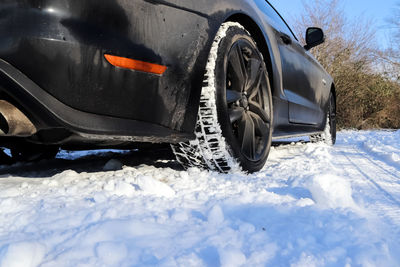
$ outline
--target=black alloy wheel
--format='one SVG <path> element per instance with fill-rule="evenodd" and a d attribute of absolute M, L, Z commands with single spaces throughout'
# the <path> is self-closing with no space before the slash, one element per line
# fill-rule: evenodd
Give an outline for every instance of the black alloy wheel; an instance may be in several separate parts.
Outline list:
<path fill-rule="evenodd" d="M 336 103 L 334 94 L 331 92 L 330 94 L 328 118 L 329 118 L 329 124 L 330 128 L 329 128 L 331 143 L 331 145 L 334 145 L 336 142 L 336 129 L 337 125 L 336 114 Z"/>
<path fill-rule="evenodd" d="M 226 22 L 220 28 L 213 43 L 208 60 L 203 85 L 197 122 L 195 131 L 196 139 L 187 143 L 181 143 L 171 146 L 178 161 L 186 168 L 193 167 L 207 168 L 221 172 L 233 172 L 240 169 L 249 173 L 261 170 L 267 159 L 271 145 L 273 120 L 272 97 L 268 74 L 265 62 L 255 42 L 243 26 L 235 22 Z"/>
<path fill-rule="evenodd" d="M 269 146 L 268 142 L 270 138 L 271 120 L 271 116 L 272 112 L 270 102 L 270 95 L 267 93 L 270 91 L 267 73 L 262 57 L 253 43 L 245 39 L 238 39 L 232 46 L 228 55 L 228 64 L 226 74 L 226 104 L 229 116 L 229 121 L 234 138 L 232 146 L 236 148 L 238 156 L 244 156 L 249 162 L 257 162 L 261 160 Z"/>
<path fill-rule="evenodd" d="M 336 130 L 337 125 L 336 112 L 336 99 L 334 93 L 335 92 L 331 92 L 329 98 L 328 108 L 326 114 L 326 121 L 325 128 L 323 132 L 319 134 L 315 134 L 310 136 L 310 140 L 312 143 L 323 142 L 329 145 L 335 145 L 336 141 L 336 134 L 337 128 Z"/>

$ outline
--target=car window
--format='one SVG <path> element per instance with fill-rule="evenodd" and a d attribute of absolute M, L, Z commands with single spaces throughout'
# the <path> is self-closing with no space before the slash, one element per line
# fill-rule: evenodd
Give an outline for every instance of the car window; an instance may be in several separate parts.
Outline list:
<path fill-rule="evenodd" d="M 298 40 L 286 22 L 273 6 L 267 1 L 266 1 L 269 6 L 269 8 L 267 8 L 267 14 L 270 19 L 271 19 L 272 25 L 274 27 L 278 30 L 290 36 L 291 36 L 297 40 Z"/>

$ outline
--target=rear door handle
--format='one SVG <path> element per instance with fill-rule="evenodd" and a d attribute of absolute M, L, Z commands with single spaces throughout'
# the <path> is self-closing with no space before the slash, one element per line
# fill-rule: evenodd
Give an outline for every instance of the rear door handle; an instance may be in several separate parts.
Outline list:
<path fill-rule="evenodd" d="M 280 37 L 284 44 L 288 45 L 292 44 L 292 38 L 288 35 L 282 32 L 280 32 Z"/>

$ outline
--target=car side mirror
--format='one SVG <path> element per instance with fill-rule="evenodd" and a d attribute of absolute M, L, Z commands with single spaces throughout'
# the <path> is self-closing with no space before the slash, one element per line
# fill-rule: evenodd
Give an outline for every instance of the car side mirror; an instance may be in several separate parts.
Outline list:
<path fill-rule="evenodd" d="M 323 30 L 319 28 L 315 27 L 310 27 L 312 28 L 308 28 L 306 32 L 306 45 L 303 47 L 307 50 L 311 50 L 310 49 L 324 43 L 325 39 L 325 36 Z"/>

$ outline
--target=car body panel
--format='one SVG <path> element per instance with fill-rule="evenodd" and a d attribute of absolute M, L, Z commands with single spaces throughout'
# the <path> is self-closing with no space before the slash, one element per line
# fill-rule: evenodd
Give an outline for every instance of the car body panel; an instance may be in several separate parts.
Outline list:
<path fill-rule="evenodd" d="M 325 113 L 332 79 L 307 51 L 303 49 L 293 35 L 293 47 L 284 44 L 279 36 L 281 32 L 274 9 L 265 0 L 225 0 L 221 1 L 205 0 L 190 1 L 184 0 L 89 0 L 82 1 L 62 0 L 0 0 L 0 58 L 4 64 L 0 64 L 0 71 L 8 82 L 1 82 L 1 91 L 27 112 L 29 117 L 39 125 L 39 130 L 61 127 L 90 138 L 131 137 L 131 141 L 174 142 L 192 139 L 196 121 L 201 88 L 209 50 L 220 25 L 236 15 L 241 15 L 251 19 L 261 32 L 266 49 L 262 53 L 269 58 L 274 104 L 274 136 L 321 131 L 325 124 Z M 167 70 L 162 76 L 114 67 L 105 60 L 104 53 L 167 66 Z M 22 81 L 31 81 L 30 86 L 23 87 Z M 14 86 L 9 86 L 10 81 L 14 81 Z M 327 83 L 322 86 L 322 79 Z"/>
<path fill-rule="evenodd" d="M 1 36 L 10 34 L 7 29 L 12 28 L 16 35 L 2 51 L 0 57 L 14 66 L 50 94 L 63 103 L 75 109 L 90 113 L 151 122 L 175 129 L 181 129 L 190 92 L 181 88 L 192 88 L 191 82 L 201 83 L 202 77 L 193 77 L 193 69 L 197 60 L 198 49 L 204 49 L 203 38 L 196 38 L 206 34 L 199 29 L 207 29 L 207 20 L 197 15 L 187 18 L 186 12 L 173 8 L 164 8 L 141 1 L 119 1 L 124 3 L 123 8 L 115 1 L 20 1 L 24 4 L 12 3 L 10 19 L 1 18 L 11 24 L 2 23 Z M 169 70 L 162 77 L 128 70 L 115 68 L 106 62 L 103 56 L 106 52 L 112 54 L 149 62 L 167 65 Z M 159 39 L 180 44 L 175 46 L 167 46 Z M 182 25 L 175 31 L 169 31 L 176 25 Z M 192 31 L 193 25 L 200 30 Z M 140 11 L 139 15 L 132 14 L 136 11 Z M 26 27 L 26 20 L 30 26 Z"/>

